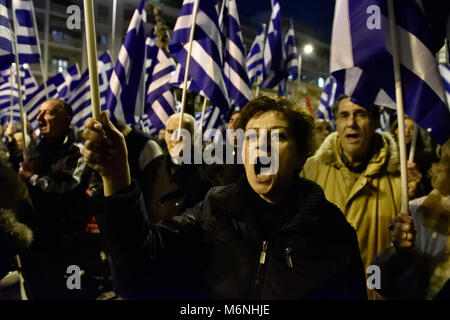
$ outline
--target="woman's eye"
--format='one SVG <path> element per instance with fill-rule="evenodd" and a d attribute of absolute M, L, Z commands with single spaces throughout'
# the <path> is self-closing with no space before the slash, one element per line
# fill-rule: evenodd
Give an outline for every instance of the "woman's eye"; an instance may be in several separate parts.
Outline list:
<path fill-rule="evenodd" d="M 285 140 L 287 138 L 286 135 L 286 134 L 278 132 L 275 132 L 271 133 L 271 139 Z"/>
<path fill-rule="evenodd" d="M 247 136 L 247 140 L 250 141 L 256 141 L 257 139 L 257 135 L 255 134 L 248 134 Z"/>

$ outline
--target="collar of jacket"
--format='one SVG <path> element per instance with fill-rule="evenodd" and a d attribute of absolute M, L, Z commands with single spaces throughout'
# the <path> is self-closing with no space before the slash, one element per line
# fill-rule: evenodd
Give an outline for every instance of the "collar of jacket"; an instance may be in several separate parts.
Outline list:
<path fill-rule="evenodd" d="M 380 150 L 373 150 L 373 155 L 368 164 L 366 169 L 363 174 L 367 176 L 378 174 L 384 167 L 391 174 L 400 174 L 400 159 L 397 145 L 394 139 L 390 133 L 384 132 L 379 133 L 375 131 L 374 135 L 374 139 L 378 139 L 382 143 L 372 143 L 373 146 L 382 144 Z M 326 138 L 318 150 L 317 150 L 315 155 L 323 162 L 328 165 L 333 166 L 339 169 L 342 167 L 346 168 L 344 163 L 341 158 L 342 149 L 340 145 L 337 132 L 333 132 Z"/>
<path fill-rule="evenodd" d="M 306 179 L 298 178 L 294 183 L 294 189 L 293 194 L 299 194 L 295 198 L 297 202 L 295 210 L 297 211 L 293 217 L 282 226 L 280 230 L 291 230 L 298 229 L 301 225 L 310 224 L 317 224 L 325 222 L 330 223 L 334 222 L 328 220 L 328 211 L 325 206 L 329 204 L 326 200 L 322 189 L 315 183 Z M 234 219 L 243 221 L 253 224 L 253 220 L 251 216 L 251 211 L 250 204 L 246 195 L 248 191 L 249 186 L 247 181 L 244 177 L 236 183 L 211 189 L 209 198 L 216 210 L 212 211 L 229 216 Z"/>

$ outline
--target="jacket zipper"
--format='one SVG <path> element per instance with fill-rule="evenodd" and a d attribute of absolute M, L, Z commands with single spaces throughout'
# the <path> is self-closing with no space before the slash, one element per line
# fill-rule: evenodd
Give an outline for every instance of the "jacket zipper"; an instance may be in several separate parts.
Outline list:
<path fill-rule="evenodd" d="M 292 269 L 293 268 L 293 264 L 291 256 L 292 249 L 291 247 L 287 247 L 285 250 L 286 263 L 289 269 Z"/>
<path fill-rule="evenodd" d="M 258 263 L 254 279 L 252 285 L 251 289 L 252 288 L 250 296 L 255 299 L 260 299 L 262 291 L 264 277 L 266 266 L 266 262 L 269 245 L 268 241 L 263 241 L 262 246 L 262 248 L 259 259 L 259 263 Z"/>

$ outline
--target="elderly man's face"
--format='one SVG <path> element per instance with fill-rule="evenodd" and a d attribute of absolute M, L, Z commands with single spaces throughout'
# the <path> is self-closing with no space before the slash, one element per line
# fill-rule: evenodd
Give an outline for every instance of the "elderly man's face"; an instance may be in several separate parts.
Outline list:
<path fill-rule="evenodd" d="M 357 159 L 365 158 L 369 149 L 371 139 L 375 129 L 371 121 L 369 113 L 367 110 L 351 102 L 349 98 L 341 100 L 338 107 L 338 111 L 336 119 L 336 124 L 341 146 L 346 156 L 352 158 L 348 160 Z"/>
<path fill-rule="evenodd" d="M 173 136 L 178 128 L 179 122 L 179 117 L 173 117 L 168 120 L 166 126 L 165 136 L 165 140 L 168 150 L 169 154 L 173 157 L 180 156 L 182 156 L 182 150 L 177 150 L 179 149 L 175 147 L 183 141 L 182 140 L 181 133 L 178 140 L 172 139 L 172 135 L 174 139 L 176 137 L 174 136 Z M 190 131 L 191 129 L 186 121 L 182 121 L 182 129 L 186 129 L 186 130 Z M 191 133 L 191 140 L 193 139 L 192 132 Z M 174 154 L 177 153 L 179 154 Z"/>
<path fill-rule="evenodd" d="M 273 111 L 269 111 L 256 116 L 249 120 L 245 129 L 246 133 L 246 138 L 244 144 L 243 153 L 244 165 L 248 182 L 254 191 L 267 201 L 274 202 L 280 198 L 280 193 L 286 190 L 286 186 L 289 187 L 295 174 L 295 172 L 301 168 L 302 161 L 297 148 L 297 144 L 294 138 L 290 136 L 289 132 L 288 123 L 283 116 Z M 270 175 L 265 175 L 261 174 L 262 170 L 261 161 L 256 161 L 249 157 L 270 157 L 272 149 L 271 142 L 271 138 L 275 133 L 274 129 L 277 129 L 279 133 L 278 138 L 278 159 L 274 159 L 278 164 L 278 171 Z M 257 143 L 258 136 L 263 133 L 262 129 L 266 130 L 268 146 Z M 256 135 L 255 136 L 247 134 L 251 129 L 255 129 Z"/>
<path fill-rule="evenodd" d="M 56 139 L 61 137 L 65 135 L 70 125 L 70 117 L 64 109 L 60 102 L 53 100 L 43 102 L 40 108 L 40 111 L 37 118 L 40 131 L 44 138 L 49 139 Z"/>

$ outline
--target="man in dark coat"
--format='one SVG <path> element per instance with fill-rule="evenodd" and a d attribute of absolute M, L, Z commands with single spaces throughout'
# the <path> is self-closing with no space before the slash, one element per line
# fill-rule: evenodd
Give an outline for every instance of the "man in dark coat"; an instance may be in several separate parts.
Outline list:
<path fill-rule="evenodd" d="M 86 192 L 91 171 L 85 164 L 85 159 L 81 156 L 80 145 L 76 143 L 74 133 L 70 126 L 72 115 L 72 110 L 70 106 L 61 100 L 47 100 L 41 105 L 38 117 L 39 127 L 43 138 L 34 150 L 30 151 L 29 159 L 20 164 L 19 173 L 27 183 L 28 187 L 36 212 L 36 221 L 35 240 L 29 252 L 24 258 L 25 273 L 30 284 L 33 298 L 38 299 L 65 299 L 85 296 L 88 289 L 82 279 L 82 290 L 69 290 L 66 283 L 67 269 L 70 265 L 77 265 L 84 271 L 87 258 L 86 253 L 88 249 L 85 229 L 91 214 L 88 209 Z"/>
<path fill-rule="evenodd" d="M 365 276 L 354 229 L 350 226 L 339 209 L 326 200 L 320 187 L 314 183 L 297 177 L 312 147 L 312 119 L 303 112 L 295 111 L 290 102 L 284 99 L 262 97 L 252 100 L 242 111 L 237 126 L 248 132 L 244 145 L 246 178 L 234 184 L 211 189 L 203 201 L 180 215 L 155 225 L 146 222 L 140 192 L 129 176 L 124 139 L 109 121 L 107 113 L 102 114 L 101 124 L 89 118 L 83 134 L 87 141 L 84 155 L 88 163 L 103 176 L 104 196 L 97 199 L 99 225 L 114 258 L 116 271 L 122 276 L 116 285 L 120 294 L 127 298 L 158 298 L 285 299 L 366 299 Z M 108 157 L 108 150 L 114 149 L 115 157 Z M 271 135 L 265 141 L 258 136 L 265 137 L 268 131 Z"/>

